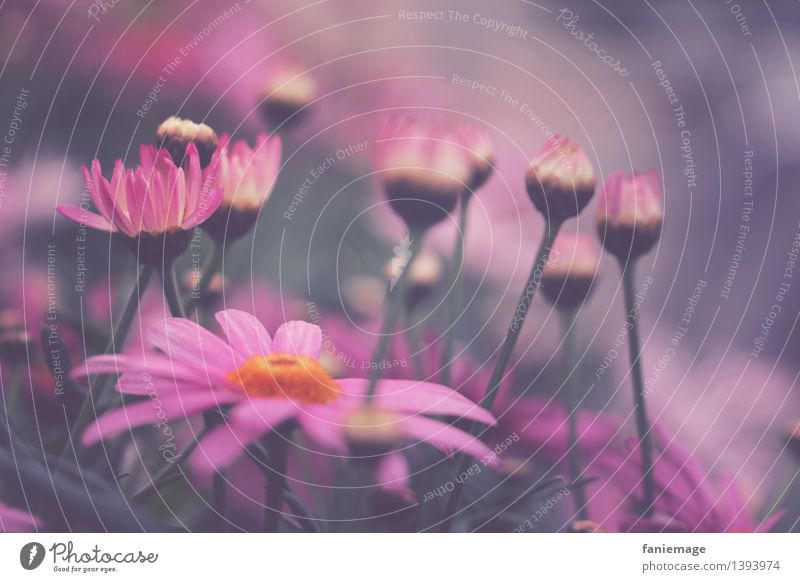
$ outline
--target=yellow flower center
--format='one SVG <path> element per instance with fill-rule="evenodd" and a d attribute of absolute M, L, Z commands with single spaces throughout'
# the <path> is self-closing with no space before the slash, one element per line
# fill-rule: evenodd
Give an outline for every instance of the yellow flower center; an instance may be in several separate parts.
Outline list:
<path fill-rule="evenodd" d="M 338 384 L 319 362 L 309 357 L 284 354 L 272 354 L 265 356 L 251 356 L 237 369 L 227 374 L 227 379 L 252 397 L 280 397 L 297 400 L 306 403 L 330 403 L 341 395 L 342 391 Z"/>

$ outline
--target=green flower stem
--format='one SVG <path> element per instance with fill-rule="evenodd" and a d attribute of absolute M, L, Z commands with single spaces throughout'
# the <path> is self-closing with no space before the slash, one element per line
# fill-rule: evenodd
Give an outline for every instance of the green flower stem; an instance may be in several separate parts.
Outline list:
<path fill-rule="evenodd" d="M 641 365 L 641 354 L 638 324 L 638 314 L 635 310 L 634 269 L 634 263 L 625 264 L 620 260 L 624 290 L 626 316 L 629 320 L 629 329 L 628 340 L 631 364 L 631 373 L 634 393 L 635 413 L 637 432 L 641 448 L 642 462 L 643 494 L 643 517 L 648 518 L 653 514 L 654 487 L 651 432 L 645 406 L 645 398 Z"/>
<path fill-rule="evenodd" d="M 368 403 L 373 398 L 382 372 L 381 366 L 379 364 L 385 360 L 392 340 L 392 333 L 395 323 L 404 301 L 407 276 L 418 253 L 417 250 L 422 247 L 424 236 L 424 231 L 411 232 L 411 255 L 407 263 L 403 268 L 396 281 L 393 289 L 390 289 L 388 300 L 380 334 L 371 364 L 371 371 L 366 396 Z"/>
<path fill-rule="evenodd" d="M 483 408 L 490 411 L 505 375 L 506 369 L 522 328 L 530 306 L 540 285 L 542 271 L 549 258 L 551 248 L 562 223 L 558 222 L 553 223 L 546 221 L 544 230 L 543 237 L 527 281 L 525 285 L 510 323 L 492 374 L 480 403 Z M 440 532 L 447 532 L 450 528 L 463 492 L 464 480 L 455 480 L 453 489 L 448 498 L 446 508 L 439 528 Z M 456 475 L 461 473 L 468 468 L 469 458 L 461 454 L 461 461 Z M 479 431 L 479 423 L 473 421 L 471 425 L 470 434 L 477 437 Z"/>
<path fill-rule="evenodd" d="M 440 378 L 440 383 L 446 386 L 450 386 L 451 376 L 451 362 L 456 336 L 456 325 L 461 305 L 461 279 L 460 275 L 464 260 L 464 251 L 468 221 L 468 212 L 471 196 L 466 195 L 461 197 L 459 220 L 459 228 L 456 238 L 455 246 L 450 271 L 452 273 L 451 296 L 448 302 L 445 343 L 443 348 Z"/>
<path fill-rule="evenodd" d="M 220 272 L 225 252 L 225 247 L 212 240 L 212 247 L 210 256 L 206 263 L 203 267 L 201 277 L 197 286 L 197 290 L 193 290 L 189 299 L 184 306 L 185 313 L 192 313 L 209 290 L 212 281 L 216 274 Z"/>
<path fill-rule="evenodd" d="M 286 478 L 288 459 L 288 430 L 279 428 L 266 438 L 266 447 L 271 461 L 268 472 L 266 473 L 267 481 L 265 504 L 262 523 L 262 532 L 278 532 L 281 514 L 284 501 L 287 482 Z"/>
<path fill-rule="evenodd" d="M 141 296 L 144 292 L 149 282 L 153 272 L 152 267 L 142 265 L 139 270 L 138 279 L 127 301 L 122 314 L 114 329 L 109 343 L 104 353 L 108 354 L 116 352 L 123 344 L 132 324 L 140 303 Z M 115 379 L 115 375 L 104 375 L 97 378 L 91 386 L 89 394 L 83 403 L 79 412 L 70 429 L 69 436 L 54 468 L 54 474 L 58 473 L 60 466 L 74 444 L 79 441 L 80 435 L 85 428 L 89 421 L 97 401 L 110 387 Z"/>
<path fill-rule="evenodd" d="M 163 282 L 164 293 L 168 306 L 173 317 L 186 318 L 186 313 L 184 310 L 180 295 L 180 288 L 178 283 L 175 263 L 174 261 L 165 265 L 164 271 Z"/>
<path fill-rule="evenodd" d="M 578 435 L 578 412 L 580 400 L 580 396 L 577 391 L 579 387 L 575 381 L 576 375 L 576 357 L 575 324 L 577 313 L 575 309 L 569 307 L 562 315 L 564 343 L 563 362 L 564 366 L 565 398 L 567 406 L 568 446 L 568 457 L 569 475 L 575 497 L 575 502 L 578 519 L 584 520 L 588 519 L 585 485 L 582 479 L 582 466 L 581 453 Z"/>
<path fill-rule="evenodd" d="M 421 360 L 422 355 L 421 342 L 418 324 L 411 311 L 407 309 L 406 318 L 408 329 L 406 336 L 408 343 L 410 357 L 415 376 L 419 379 L 425 378 L 425 372 L 423 364 Z"/>

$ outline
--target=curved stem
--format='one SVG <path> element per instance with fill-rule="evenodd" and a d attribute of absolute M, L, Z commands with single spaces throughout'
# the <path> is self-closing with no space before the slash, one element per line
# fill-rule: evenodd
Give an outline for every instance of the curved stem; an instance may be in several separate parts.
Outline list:
<path fill-rule="evenodd" d="M 392 331 L 399 313 L 404 302 L 405 292 L 405 282 L 417 254 L 416 250 L 421 248 L 425 232 L 420 231 L 411 233 L 410 249 L 411 253 L 407 263 L 403 267 L 395 283 L 394 288 L 390 288 L 388 300 L 379 338 L 371 363 L 371 371 L 366 396 L 367 402 L 370 402 L 375 393 L 382 371 L 380 364 L 386 358 L 392 339 Z"/>
<path fill-rule="evenodd" d="M 561 226 L 561 222 L 552 223 L 546 222 L 542 240 L 528 278 L 514 312 L 492 374 L 480 403 L 485 409 L 490 410 L 495 400 L 500 386 L 505 376 L 506 369 L 522 328 L 530 306 L 541 283 L 541 275 L 548 260 L 553 242 Z M 464 480 L 455 480 L 455 486 L 449 496 L 443 518 L 439 530 L 443 532 L 449 531 L 453 517 L 457 509 L 464 487 Z M 463 472 L 467 467 L 469 461 L 466 456 L 462 455 L 457 474 Z M 479 424 L 473 420 L 470 430 L 471 435 L 476 436 L 479 431 Z"/>
<path fill-rule="evenodd" d="M 143 265 L 139 268 L 139 274 L 135 285 L 125 305 L 123 312 L 114 329 L 104 354 L 115 353 L 123 343 L 129 331 L 139 306 L 141 297 L 149 282 L 153 271 L 152 267 Z M 84 401 L 78 414 L 70 429 L 69 436 L 54 468 L 54 473 L 57 473 L 64 459 L 75 442 L 79 441 L 79 437 L 89 420 L 95 404 L 103 393 L 106 392 L 115 379 L 115 375 L 104 375 L 96 378 L 90 389 L 87 397 Z"/>
<path fill-rule="evenodd" d="M 643 489 L 643 517 L 648 518 L 653 514 L 654 488 L 652 450 L 652 442 L 649 423 L 646 412 L 641 363 L 640 343 L 638 327 L 638 310 L 635 306 L 634 275 L 634 263 L 624 264 L 620 261 L 624 290 L 626 317 L 629 321 L 629 347 L 637 432 L 641 449 Z"/>
<path fill-rule="evenodd" d="M 461 279 L 460 275 L 464 260 L 464 251 L 468 218 L 469 202 L 472 196 L 462 196 L 460 205 L 459 226 L 450 271 L 452 275 L 451 291 L 452 295 L 448 303 L 445 341 L 442 356 L 440 379 L 440 383 L 446 386 L 450 386 L 451 376 L 451 362 L 456 336 L 456 323 L 459 317 L 459 311 L 461 304 Z"/>
<path fill-rule="evenodd" d="M 564 340 L 563 365 L 564 366 L 565 398 L 567 409 L 568 441 L 568 457 L 569 475 L 575 498 L 575 503 L 578 519 L 583 520 L 588 519 L 588 514 L 584 482 L 582 480 L 582 466 L 581 453 L 578 435 L 578 413 L 580 398 L 577 392 L 578 386 L 575 381 L 576 371 L 575 321 L 577 313 L 575 309 L 569 308 L 562 313 L 562 320 Z"/>

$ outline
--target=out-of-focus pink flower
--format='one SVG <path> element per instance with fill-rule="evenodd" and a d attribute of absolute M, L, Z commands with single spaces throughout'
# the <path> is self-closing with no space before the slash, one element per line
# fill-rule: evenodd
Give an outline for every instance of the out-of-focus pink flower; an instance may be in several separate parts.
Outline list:
<path fill-rule="evenodd" d="M 654 459 L 655 500 L 652 519 L 641 519 L 641 459 L 635 439 L 620 441 L 617 437 L 621 431 L 620 422 L 613 417 L 581 410 L 578 419 L 578 435 L 586 465 L 582 475 L 591 481 L 587 484 L 589 518 L 608 531 L 670 531 L 693 532 L 767 531 L 776 523 L 784 512 L 778 512 L 760 522 L 755 520 L 734 476 L 727 474 L 714 475 L 703 469 L 698 460 L 678 445 L 656 426 L 653 430 L 656 453 Z M 528 398 L 525 402 L 528 409 L 520 413 L 530 418 L 529 429 L 522 433 L 522 441 L 534 447 L 534 452 L 559 465 L 566 463 L 568 446 L 566 414 L 562 407 L 548 405 L 544 400 Z"/>
<path fill-rule="evenodd" d="M 377 164 L 384 189 L 393 209 L 411 229 L 425 229 L 445 219 L 455 206 L 462 194 L 468 189 L 473 173 L 472 155 L 463 146 L 454 133 L 433 123 L 427 123 L 403 117 L 393 117 L 383 127 L 377 140 L 378 149 Z"/>
<path fill-rule="evenodd" d="M 254 149 L 245 140 L 239 140 L 230 145 L 228 136 L 223 136 L 220 145 L 217 174 L 217 186 L 223 190 L 223 198 L 219 210 L 204 224 L 204 228 L 218 240 L 226 239 L 233 240 L 247 233 L 255 222 L 263 205 L 272 193 L 276 181 L 281 159 L 281 142 L 279 137 L 268 138 L 265 134 L 260 134 Z"/>
<path fill-rule="evenodd" d="M 633 172 L 629 177 L 623 172 L 617 172 L 608 176 L 602 188 L 598 208 L 597 219 L 599 235 L 605 248 L 620 260 L 634 259 L 647 253 L 659 239 L 663 220 L 663 208 L 657 171 L 653 169 L 645 172 Z"/>
<path fill-rule="evenodd" d="M 8 506 L 4 504 L 0 503 L 0 532 L 7 533 L 18 533 L 31 532 L 36 530 L 42 526 L 42 522 L 27 511 Z"/>
<path fill-rule="evenodd" d="M 559 222 L 576 215 L 588 204 L 594 194 L 596 179 L 593 165 L 581 146 L 567 137 L 553 136 L 544 145 L 534 157 L 526 175 L 526 185 L 528 193 L 535 207 L 550 221 Z"/>
<path fill-rule="evenodd" d="M 335 380 L 319 362 L 322 340 L 320 328 L 307 322 L 293 321 L 280 326 L 273 338 L 256 318 L 245 312 L 226 310 L 217 313 L 217 319 L 227 337 L 227 342 L 191 321 L 177 318 L 166 319 L 150 331 L 149 341 L 164 354 L 95 356 L 75 371 L 77 376 L 121 371 L 117 389 L 123 393 L 147 396 L 156 389 L 162 406 L 157 411 L 149 400 L 122 407 L 103 416 L 83 434 L 83 444 L 88 445 L 157 420 L 157 413 L 167 420 L 189 417 L 225 405 L 232 405 L 228 420 L 202 440 L 198 453 L 191 462 L 198 471 L 207 472 L 227 466 L 252 442 L 289 420 L 294 420 L 309 437 L 327 449 L 342 451 L 347 449 L 347 436 L 352 433 L 351 419 L 365 409 L 367 379 L 349 378 Z M 443 386 L 426 382 L 399 380 L 382 380 L 368 407 L 381 422 L 373 426 L 358 425 L 360 436 L 369 428 L 383 434 L 390 429 L 399 437 L 426 442 L 448 453 L 459 450 L 475 456 L 485 456 L 489 448 L 463 431 L 424 415 L 454 416 L 493 425 L 492 415 L 459 394 Z"/>
<path fill-rule="evenodd" d="M 204 176 L 202 171 L 196 146 L 190 144 L 187 148 L 188 171 L 178 168 L 165 150 L 157 150 L 154 146 L 144 145 L 140 147 L 140 165 L 134 170 L 125 170 L 122 160 L 117 161 L 110 181 L 102 175 L 100 163 L 97 159 L 92 164 L 91 171 L 83 166 L 84 178 L 88 192 L 99 214 L 92 213 L 79 206 L 59 205 L 58 210 L 69 219 L 97 230 L 108 232 L 120 232 L 134 239 L 142 233 L 157 235 L 172 231 L 192 229 L 206 220 L 219 206 L 222 200 L 222 191 L 214 187 L 216 163 L 212 162 L 211 171 Z"/>
<path fill-rule="evenodd" d="M 588 236 L 580 233 L 561 232 L 557 237 L 553 245 L 549 260 L 543 271 L 541 280 L 543 294 L 552 303 L 560 307 L 573 308 L 584 302 L 589 295 L 598 274 L 600 257 L 595 241 Z"/>

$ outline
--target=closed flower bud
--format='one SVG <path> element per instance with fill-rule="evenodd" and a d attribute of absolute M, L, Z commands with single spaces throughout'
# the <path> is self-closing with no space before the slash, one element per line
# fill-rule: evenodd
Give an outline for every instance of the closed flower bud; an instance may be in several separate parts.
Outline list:
<path fill-rule="evenodd" d="M 370 456 L 383 454 L 391 450 L 398 442 L 401 437 L 400 426 L 400 421 L 396 415 L 368 406 L 359 409 L 350 414 L 344 423 L 344 434 L 354 454 L 360 456 Z"/>
<path fill-rule="evenodd" d="M 528 194 L 535 206 L 550 222 L 559 223 L 578 214 L 589 202 L 593 196 L 596 184 L 595 172 L 590 160 L 580 145 L 565 137 L 554 136 L 542 148 L 533 159 L 526 175 L 526 186 Z"/>
<path fill-rule="evenodd" d="M 549 260 L 542 274 L 541 282 L 543 295 L 553 304 L 562 308 L 574 308 L 584 302 L 589 295 L 598 272 L 599 262 L 599 254 L 595 243 L 585 235 L 562 232 L 557 237 L 552 249 Z"/>
<path fill-rule="evenodd" d="M 470 126 L 460 127 L 459 136 L 462 144 L 466 149 L 470 157 L 472 171 L 465 194 L 470 195 L 484 185 L 494 171 L 495 163 L 495 156 L 493 147 L 489 134 Z"/>
<path fill-rule="evenodd" d="M 306 116 L 309 104 L 317 97 L 317 86 L 313 78 L 307 74 L 302 74 L 293 69 L 288 69 L 270 78 L 264 87 L 264 97 L 261 107 L 264 116 L 269 124 L 283 130 L 295 125 Z"/>
<path fill-rule="evenodd" d="M 588 520 L 579 520 L 572 522 L 569 526 L 568 531 L 571 533 L 605 533 L 606 531 L 604 528 L 595 522 Z"/>
<path fill-rule="evenodd" d="M 167 150 L 176 166 L 183 166 L 186 156 L 186 150 L 189 143 L 194 143 L 197 148 L 201 167 L 204 168 L 208 166 L 218 145 L 218 137 L 212 128 L 202 123 L 198 124 L 190 120 L 171 115 L 158 128 L 156 133 L 157 141 L 156 145 Z"/>
<path fill-rule="evenodd" d="M 423 302 L 434 292 L 441 282 L 443 272 L 441 259 L 433 252 L 423 250 L 413 262 L 407 277 L 405 300 L 408 308 L 412 309 Z M 400 275 L 403 267 L 395 258 L 387 263 L 386 270 L 388 278 L 396 280 Z"/>
<path fill-rule="evenodd" d="M 467 191 L 473 172 L 469 154 L 451 134 L 435 126 L 408 119 L 393 118 L 384 128 L 378 140 L 378 163 L 385 192 L 393 209 L 405 222 L 410 230 L 424 230 L 443 220 L 451 213 L 462 194 Z"/>
<path fill-rule="evenodd" d="M 663 210 L 657 171 L 654 169 L 647 172 L 635 172 L 629 177 L 622 172 L 611 174 L 606 180 L 601 191 L 597 218 L 599 235 L 605 248 L 621 261 L 637 258 L 649 252 L 660 236 L 663 219 Z"/>

